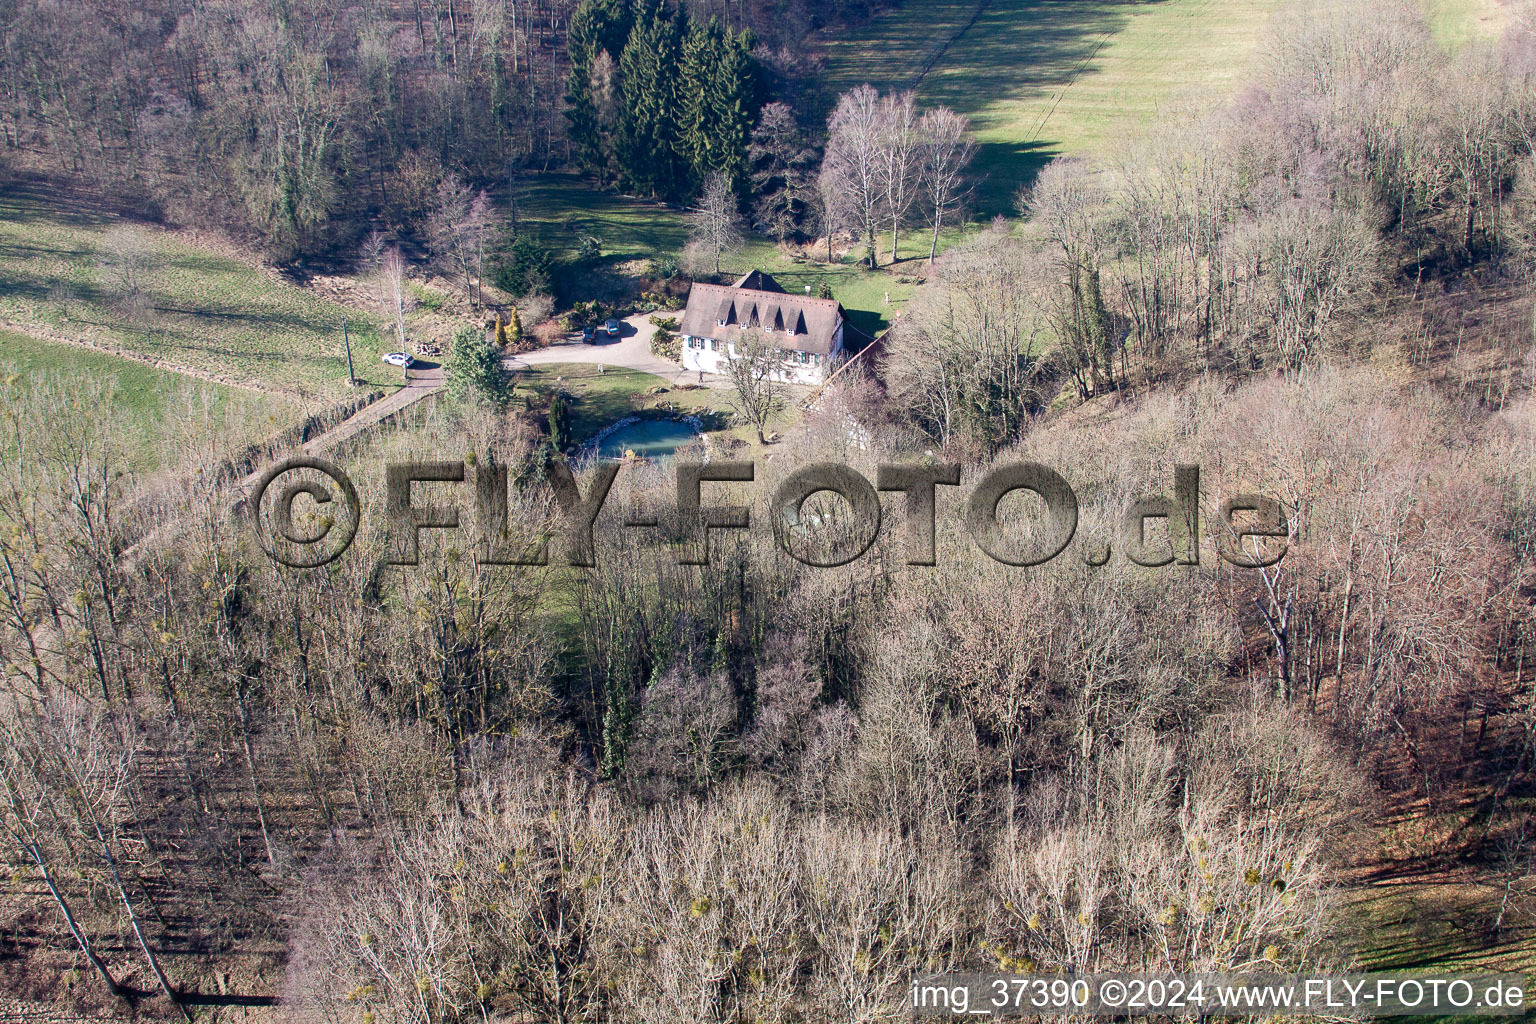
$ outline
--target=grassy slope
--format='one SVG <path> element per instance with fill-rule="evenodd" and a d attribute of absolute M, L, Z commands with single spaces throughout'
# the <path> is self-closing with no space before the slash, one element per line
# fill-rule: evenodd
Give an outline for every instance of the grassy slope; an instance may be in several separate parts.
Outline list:
<path fill-rule="evenodd" d="M 1419 802 L 1400 809 L 1374 825 L 1371 833 L 1378 847 L 1355 872 L 1355 880 L 1345 886 L 1346 918 L 1342 923 L 1357 954 L 1357 969 L 1369 972 L 1400 972 L 1435 975 L 1517 972 L 1529 975 L 1536 970 L 1536 926 L 1525 902 L 1529 889 L 1522 882 L 1504 916 L 1502 931 L 1495 933 L 1492 926 L 1499 916 L 1506 882 L 1496 858 L 1467 857 L 1454 837 L 1476 840 L 1477 827 L 1466 828 L 1475 800 L 1451 801 L 1452 809 L 1431 813 Z M 1457 1017 L 1425 1017 L 1425 1024 L 1465 1019 Z M 1518 819 L 1519 808 L 1511 806 L 1511 813 Z"/>
<path fill-rule="evenodd" d="M 27 392 L 35 397 L 48 384 L 57 384 L 66 391 L 76 382 L 89 381 L 103 388 L 111 407 L 104 411 L 105 424 L 122 433 L 131 453 L 130 460 L 135 470 L 159 469 L 165 454 L 163 442 L 173 417 L 191 414 L 220 434 L 256 439 L 277 434 L 300 414 L 297 406 L 282 399 L 213 384 L 102 353 L 42 341 L 0 329 L 0 377 L 18 374 L 28 383 Z"/>
<path fill-rule="evenodd" d="M 0 197 L 0 318 L 131 351 L 306 399 L 329 402 L 346 394 L 346 366 L 340 328 L 343 315 L 349 319 L 354 356 L 360 375 L 394 381 L 379 368 L 389 338 L 378 329 L 380 317 L 333 303 L 243 261 L 190 244 L 167 232 L 118 220 L 113 214 L 64 205 L 28 186 L 8 183 Z M 102 268 L 102 244 L 115 232 L 129 238 L 158 264 L 148 277 L 152 308 L 136 317 L 125 314 L 114 300 L 110 274 Z"/>
<path fill-rule="evenodd" d="M 1100 153 L 1120 138 L 1153 122 L 1160 108 L 1223 94 L 1236 84 L 1259 44 L 1268 15 L 1280 7 L 1279 0 L 1032 0 L 930 0 L 909 0 L 856 33 L 826 43 L 828 88 L 831 96 L 866 81 L 882 88 L 915 88 L 925 103 L 947 105 L 971 117 L 980 145 L 975 168 L 986 176 L 977 193 L 977 210 L 984 215 L 1010 212 L 1013 193 L 1054 156 Z"/>
<path fill-rule="evenodd" d="M 1348 902 L 1358 935 L 1361 968 L 1368 971 L 1429 971 L 1474 973 L 1536 970 L 1536 938 L 1520 912 L 1507 915 L 1507 930 L 1495 941 L 1488 927 L 1496 917 L 1503 890 L 1495 878 L 1479 880 L 1447 875 L 1437 877 L 1396 879 L 1351 889 Z"/>

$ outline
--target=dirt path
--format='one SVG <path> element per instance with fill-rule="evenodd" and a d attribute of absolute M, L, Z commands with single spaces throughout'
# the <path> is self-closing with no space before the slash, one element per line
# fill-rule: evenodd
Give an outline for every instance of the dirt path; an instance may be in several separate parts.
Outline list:
<path fill-rule="evenodd" d="M 991 5 L 992 0 L 981 0 L 968 22 L 948 38 L 938 50 L 929 57 L 907 88 L 914 90 L 920 88 L 926 78 L 954 45 L 973 28 Z"/>
<path fill-rule="evenodd" d="M 443 390 L 445 386 L 445 373 L 442 365 L 434 365 L 429 368 L 412 370 L 408 384 L 396 392 L 361 409 L 329 430 L 305 442 L 299 450 L 303 455 L 316 455 L 335 447 L 377 426 L 391 416 Z M 256 482 L 268 467 L 264 465 L 244 478 L 239 485 L 242 499 L 249 494 Z"/>

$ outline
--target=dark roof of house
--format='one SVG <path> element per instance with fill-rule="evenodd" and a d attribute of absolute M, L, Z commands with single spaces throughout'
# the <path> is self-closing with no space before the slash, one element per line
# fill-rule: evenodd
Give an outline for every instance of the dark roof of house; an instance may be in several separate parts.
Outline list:
<path fill-rule="evenodd" d="M 842 308 L 836 301 L 786 293 L 770 276 L 753 270 L 731 286 L 696 283 L 692 284 L 679 332 L 686 336 L 712 338 L 727 343 L 735 341 L 746 328 L 767 328 L 775 332 L 770 336 L 777 347 L 825 355 L 830 353 L 837 329 L 843 318 Z"/>
<path fill-rule="evenodd" d="M 779 285 L 775 279 L 766 273 L 759 270 L 752 270 L 736 281 L 731 287 L 738 289 L 750 289 L 769 292 L 783 293 L 784 289 Z"/>

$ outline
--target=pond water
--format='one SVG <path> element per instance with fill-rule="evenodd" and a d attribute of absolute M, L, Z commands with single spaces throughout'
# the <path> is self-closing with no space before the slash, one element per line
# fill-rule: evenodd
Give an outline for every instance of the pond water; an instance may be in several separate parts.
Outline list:
<path fill-rule="evenodd" d="M 641 457 L 655 458 L 670 456 L 679 448 L 698 439 L 699 433 L 687 423 L 671 420 L 643 420 L 619 429 L 605 439 L 600 446 L 599 452 L 600 458 L 622 458 L 628 449 Z"/>

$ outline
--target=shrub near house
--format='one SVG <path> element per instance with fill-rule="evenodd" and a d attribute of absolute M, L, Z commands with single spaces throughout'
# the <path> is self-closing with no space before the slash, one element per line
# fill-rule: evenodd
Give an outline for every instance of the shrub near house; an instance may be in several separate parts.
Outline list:
<path fill-rule="evenodd" d="M 501 359 L 501 353 L 490 341 L 483 330 L 473 327 L 463 327 L 456 331 L 453 337 L 446 368 L 447 389 L 456 398 L 488 402 L 495 405 L 504 405 L 511 396 L 512 385 Z"/>

